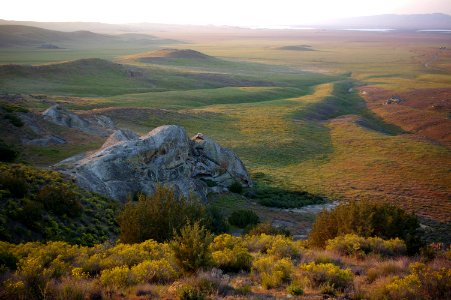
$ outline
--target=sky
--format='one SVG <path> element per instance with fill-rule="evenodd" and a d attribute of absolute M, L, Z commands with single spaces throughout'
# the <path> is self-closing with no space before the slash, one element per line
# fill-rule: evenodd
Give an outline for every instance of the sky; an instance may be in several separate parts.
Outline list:
<path fill-rule="evenodd" d="M 123 1 L 99 0 L 3 0 L 0 12 L 0 19 L 30 21 L 60 21 L 65 22 L 74 21 L 116 23 L 138 23 L 143 22 L 173 24 L 199 24 L 253 26 L 313 24 L 332 19 L 392 13 L 404 14 L 419 13 L 432 13 L 436 12 L 451 14 L 451 0 L 286 0 L 143 0 L 129 0 Z"/>

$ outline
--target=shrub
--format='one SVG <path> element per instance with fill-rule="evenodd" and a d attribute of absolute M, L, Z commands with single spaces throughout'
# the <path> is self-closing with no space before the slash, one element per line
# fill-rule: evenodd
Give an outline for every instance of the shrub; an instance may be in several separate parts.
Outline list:
<path fill-rule="evenodd" d="M 205 295 L 199 288 L 192 286 L 188 284 L 182 284 L 177 290 L 177 299 L 182 300 L 201 300 L 205 299 Z"/>
<path fill-rule="evenodd" d="M 370 284 L 380 278 L 391 276 L 395 276 L 405 275 L 408 269 L 407 266 L 408 261 L 404 259 L 399 260 L 395 261 L 392 260 L 380 262 L 376 265 L 372 267 L 367 270 L 367 280 Z"/>
<path fill-rule="evenodd" d="M 228 234 L 223 234 L 214 238 L 213 242 L 210 245 L 210 249 L 212 252 L 213 264 L 220 269 L 226 272 L 230 272 L 249 271 L 251 267 L 252 263 L 252 256 L 250 255 L 241 238 L 232 236 Z"/>
<path fill-rule="evenodd" d="M 229 191 L 233 193 L 241 194 L 243 192 L 243 188 L 241 184 L 241 183 L 237 182 L 239 181 L 234 181 L 229 187 Z"/>
<path fill-rule="evenodd" d="M 420 263 L 411 264 L 411 273 L 403 278 L 395 277 L 390 283 L 385 286 L 385 297 L 389 299 L 410 299 L 417 300 L 424 299 L 451 299 L 451 269 L 444 267 L 435 270 Z"/>
<path fill-rule="evenodd" d="M 220 269 L 226 272 L 230 272 L 249 271 L 251 267 L 252 263 L 252 257 L 246 248 L 240 246 L 236 246 L 231 249 L 225 249 L 221 251 L 216 251 L 212 253 L 213 264 Z"/>
<path fill-rule="evenodd" d="M 218 251 L 226 249 L 232 249 L 237 246 L 244 246 L 245 244 L 242 238 L 230 235 L 231 234 L 222 234 L 217 236 L 216 236 L 210 246 L 211 251 Z"/>
<path fill-rule="evenodd" d="M 220 234 L 228 231 L 229 229 L 229 225 L 227 221 L 222 213 L 219 209 L 219 208 L 212 206 L 207 206 L 206 212 L 205 223 L 206 228 L 215 234 Z"/>
<path fill-rule="evenodd" d="M 187 224 L 181 229 L 180 234 L 176 235 L 170 245 L 175 257 L 177 264 L 184 270 L 188 272 L 193 272 L 203 267 L 208 266 L 211 262 L 211 253 L 209 249 L 209 246 L 213 238 L 209 231 L 207 231 L 202 225 L 201 227 L 197 221 L 194 225 Z"/>
<path fill-rule="evenodd" d="M 27 194 L 28 190 L 28 185 L 24 173 L 19 170 L 15 170 L 11 168 L 12 169 L 5 169 L 1 170 L 0 175 L 0 184 L 2 189 L 8 190 L 13 197 L 19 198 L 23 197 Z"/>
<path fill-rule="evenodd" d="M 50 282 L 48 286 L 49 294 L 48 298 L 53 299 L 75 300 L 90 299 L 98 299 L 97 297 L 101 296 L 101 292 L 100 287 L 96 286 L 93 281 L 91 281 L 84 279 L 66 277 L 59 281 L 54 280 Z"/>
<path fill-rule="evenodd" d="M 403 239 L 406 243 L 408 253 L 413 253 L 417 251 L 422 244 L 420 235 L 418 234 L 419 224 L 417 217 L 404 211 L 403 209 L 389 204 L 365 201 L 352 202 L 341 204 L 331 211 L 322 211 L 317 217 L 309 236 L 309 242 L 312 246 L 321 247 L 325 247 L 327 240 L 332 239 L 340 235 L 352 233 L 365 237 L 370 237 L 377 236 L 386 239 L 398 238 Z"/>
<path fill-rule="evenodd" d="M 16 256 L 7 249 L 1 249 L 0 247 L 0 272 L 1 274 L 4 270 L 8 269 L 13 271 L 16 270 L 17 263 L 17 259 Z"/>
<path fill-rule="evenodd" d="M 205 207 L 198 201 L 194 199 L 187 199 L 181 196 L 177 197 L 173 190 L 165 187 L 159 186 L 152 196 L 138 195 L 138 202 L 131 202 L 127 203 L 119 215 L 118 220 L 121 232 L 120 235 L 120 241 L 124 243 L 138 243 L 150 239 L 160 242 L 166 241 L 172 238 L 174 232 L 178 232 L 187 222 L 196 222 L 205 219 Z"/>
<path fill-rule="evenodd" d="M 178 273 L 170 263 L 165 259 L 158 260 L 147 260 L 131 268 L 132 273 L 137 282 L 142 283 L 165 283 L 174 280 L 178 277 Z"/>
<path fill-rule="evenodd" d="M 257 214 L 254 212 L 250 210 L 239 210 L 232 212 L 233 213 L 229 216 L 228 220 L 230 224 L 240 228 L 244 228 L 249 225 L 254 225 L 259 224 L 260 220 Z"/>
<path fill-rule="evenodd" d="M 42 188 L 38 193 L 36 197 L 37 201 L 42 203 L 47 210 L 59 215 L 65 214 L 69 216 L 74 217 L 78 216 L 82 213 L 83 209 L 79 199 L 79 195 L 74 192 L 69 186 L 61 185 L 56 186 L 51 185 L 47 185 Z"/>
<path fill-rule="evenodd" d="M 11 145 L 4 143 L 0 138 L 0 161 L 7 162 L 12 162 L 16 160 L 19 154 L 19 152 Z"/>
<path fill-rule="evenodd" d="M 303 289 L 299 284 L 295 283 L 291 283 L 286 289 L 287 293 L 293 296 L 300 296 L 304 294 L 304 290 Z"/>
<path fill-rule="evenodd" d="M 8 113 L 4 115 L 5 120 L 6 119 L 9 120 L 10 123 L 16 127 L 22 127 L 24 124 L 22 120 L 14 114 L 10 113 Z"/>
<path fill-rule="evenodd" d="M 307 205 L 325 203 L 325 201 L 322 197 L 315 195 L 309 193 L 304 191 L 295 191 L 287 190 L 279 188 L 271 187 L 264 187 L 256 190 L 255 197 L 258 203 L 264 206 L 270 207 L 285 208 L 300 208 Z"/>
<path fill-rule="evenodd" d="M 277 257 L 281 258 L 286 257 L 292 257 L 290 258 L 298 257 L 300 253 L 299 252 L 295 244 L 291 238 L 289 238 L 282 236 L 275 236 L 274 238 L 271 246 L 267 251 L 268 254 Z"/>
<path fill-rule="evenodd" d="M 267 289 L 280 287 L 284 283 L 290 280 L 293 266 L 291 260 L 287 258 L 279 259 L 275 257 L 271 256 L 265 256 L 258 259 L 254 260 L 252 268 L 254 274 L 258 276 L 260 280 L 262 286 Z"/>
<path fill-rule="evenodd" d="M 326 250 L 330 250 L 335 251 L 342 255 L 362 257 L 370 253 L 386 256 L 396 256 L 406 254 L 406 246 L 404 242 L 398 238 L 386 240 L 377 237 L 371 238 L 366 238 L 358 236 L 354 234 L 348 234 L 346 235 L 337 237 L 327 241 Z"/>
<path fill-rule="evenodd" d="M 101 272 L 99 280 L 102 285 L 113 290 L 121 290 L 129 287 L 135 284 L 136 280 L 133 275 L 133 274 L 127 266 L 121 266 L 119 267 L 115 267 L 111 269 L 106 269 Z"/>
<path fill-rule="evenodd" d="M 260 223 L 250 228 L 246 232 L 246 234 L 251 235 L 259 235 L 263 234 L 272 235 L 276 235 L 291 236 L 291 234 L 287 229 L 283 228 L 277 228 L 273 226 L 269 223 Z"/>
<path fill-rule="evenodd" d="M 339 290 L 343 290 L 351 284 L 353 280 L 353 273 L 348 269 L 343 269 L 331 263 L 321 264 L 317 264 L 313 262 L 311 263 L 302 265 L 301 270 L 307 277 L 310 281 L 313 286 L 318 287 L 324 284 L 332 285 Z"/>

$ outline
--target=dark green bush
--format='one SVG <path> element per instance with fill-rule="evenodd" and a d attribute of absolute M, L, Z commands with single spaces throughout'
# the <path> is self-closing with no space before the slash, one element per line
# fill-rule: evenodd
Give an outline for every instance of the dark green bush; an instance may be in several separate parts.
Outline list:
<path fill-rule="evenodd" d="M 211 253 L 209 246 L 213 239 L 212 234 L 197 222 L 193 225 L 187 224 L 180 230 L 180 234 L 176 235 L 170 245 L 177 263 L 184 271 L 190 272 L 194 272 L 203 267 L 209 266 L 211 263 Z"/>
<path fill-rule="evenodd" d="M 260 220 L 257 214 L 254 212 L 250 210 L 238 210 L 233 212 L 232 213 L 228 219 L 229 223 L 234 226 L 241 228 L 245 228 L 246 226 L 259 224 Z"/>
<path fill-rule="evenodd" d="M 234 181 L 229 187 L 229 191 L 233 193 L 241 194 L 243 192 L 243 188 L 241 184 L 241 183 L 237 182 L 239 181 Z"/>
<path fill-rule="evenodd" d="M 25 113 L 30 111 L 26 108 L 16 104 L 4 103 L 0 103 L 0 108 L 10 113 L 15 112 L 23 112 Z"/>
<path fill-rule="evenodd" d="M 24 124 L 20 118 L 13 114 L 12 114 L 9 113 L 4 116 L 5 119 L 9 120 L 9 122 L 13 125 L 17 127 L 22 127 Z"/>
<path fill-rule="evenodd" d="M 197 287 L 186 284 L 181 285 L 177 290 L 177 299 L 182 300 L 201 300 L 205 299 L 205 294 Z"/>
<path fill-rule="evenodd" d="M 291 235 L 290 231 L 284 228 L 277 228 L 268 223 L 261 223 L 249 228 L 246 230 L 246 234 L 251 235 L 259 235 L 263 234 L 272 235 L 282 235 L 287 237 L 291 236 Z"/>
<path fill-rule="evenodd" d="M 206 209 L 197 199 L 187 199 L 181 196 L 177 197 L 172 189 L 160 186 L 156 190 L 152 196 L 138 195 L 138 202 L 128 202 L 117 218 L 121 230 L 120 237 L 121 242 L 126 243 L 135 243 L 142 242 L 148 239 L 153 239 L 160 242 L 170 240 L 173 236 L 174 231 L 178 232 L 187 222 L 193 223 L 197 221 L 205 221 Z"/>
<path fill-rule="evenodd" d="M 79 199 L 79 195 L 74 192 L 73 190 L 68 187 L 64 186 L 59 186 L 47 185 L 40 190 L 36 196 L 36 200 L 44 205 L 45 209 L 54 213 L 60 215 L 66 214 L 67 216 L 74 217 L 79 216 L 83 210 L 82 206 Z"/>
<path fill-rule="evenodd" d="M 41 203 L 28 199 L 23 199 L 21 208 L 17 211 L 14 217 L 25 225 L 34 229 L 39 229 L 40 227 L 38 223 L 42 218 L 42 212 L 43 206 Z"/>
<path fill-rule="evenodd" d="M 7 162 L 12 162 L 16 160 L 19 154 L 19 152 L 12 146 L 5 143 L 1 140 L 0 141 L 0 161 Z"/>
<path fill-rule="evenodd" d="M 229 225 L 226 219 L 222 213 L 217 207 L 211 206 L 207 206 L 206 210 L 205 225 L 208 230 L 215 234 L 219 234 L 227 232 L 229 229 Z"/>
<path fill-rule="evenodd" d="M 12 196 L 18 198 L 24 197 L 28 191 L 28 185 L 25 178 L 24 174 L 20 170 L 12 169 L 6 170 L 0 170 L 0 185 L 2 189 L 9 191 Z"/>
<path fill-rule="evenodd" d="M 16 270 L 17 261 L 18 261 L 16 257 L 11 253 L 3 249 L 1 250 L 0 251 L 0 273 L 4 267 L 5 268 L 6 268 L 13 271 Z"/>
<path fill-rule="evenodd" d="M 287 190 L 279 188 L 271 187 L 264 187 L 256 190 L 254 198 L 256 199 L 258 203 L 264 206 L 270 207 L 285 208 L 300 208 L 307 205 L 325 203 L 325 201 L 322 197 L 303 191 L 295 191 Z"/>
<path fill-rule="evenodd" d="M 419 222 L 416 216 L 407 212 L 400 208 L 390 204 L 365 201 L 352 202 L 341 204 L 331 211 L 322 211 L 317 217 L 309 236 L 309 242 L 312 246 L 321 247 L 325 246 L 327 241 L 341 235 L 352 233 L 365 237 L 380 237 L 384 239 L 390 239 L 398 237 L 406 242 L 408 253 L 416 253 L 422 244 L 421 237 L 418 232 L 419 226 Z"/>

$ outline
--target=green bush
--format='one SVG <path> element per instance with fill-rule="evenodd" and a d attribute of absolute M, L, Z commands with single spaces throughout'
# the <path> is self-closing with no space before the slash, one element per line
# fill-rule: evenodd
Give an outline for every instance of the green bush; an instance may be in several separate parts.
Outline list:
<path fill-rule="evenodd" d="M 417 252 L 422 244 L 421 237 L 419 233 L 419 222 L 416 216 L 406 212 L 400 208 L 390 204 L 364 201 L 353 202 L 341 204 L 331 211 L 323 211 L 317 216 L 311 232 L 309 236 L 309 242 L 312 246 L 325 248 L 327 241 L 341 235 L 352 233 L 365 237 L 372 237 L 377 236 L 384 239 L 400 238 L 406 242 L 408 254 Z"/>
<path fill-rule="evenodd" d="M 10 123 L 16 127 L 22 127 L 24 124 L 22 120 L 14 114 L 10 113 L 8 113 L 4 115 L 5 120 L 6 119 L 9 120 Z"/>
<path fill-rule="evenodd" d="M 229 216 L 228 220 L 231 225 L 241 228 L 245 228 L 246 226 L 259 224 L 260 220 L 257 214 L 254 212 L 250 210 L 236 210 L 238 211 L 233 211 L 231 215 Z"/>
<path fill-rule="evenodd" d="M 258 203 L 264 206 L 270 207 L 285 208 L 300 208 L 307 205 L 325 203 L 324 198 L 304 191 L 293 191 L 279 188 L 271 187 L 263 187 L 256 190 L 254 198 L 256 199 Z"/>
<path fill-rule="evenodd" d="M 193 225 L 187 224 L 180 230 L 180 234 L 175 235 L 173 241 L 171 241 L 170 245 L 177 263 L 184 271 L 190 272 L 194 272 L 203 267 L 205 267 L 211 264 L 211 251 L 209 250 L 209 246 L 213 239 L 211 233 L 197 222 Z"/>
<path fill-rule="evenodd" d="M 182 300 L 201 300 L 205 299 L 205 294 L 197 287 L 187 284 L 182 284 L 177 290 L 177 299 Z"/>
<path fill-rule="evenodd" d="M 6 249 L 0 249 L 0 273 L 1 273 L 7 269 L 12 270 L 12 271 L 16 270 L 17 260 L 17 259 L 14 254 L 9 251 Z"/>
<path fill-rule="evenodd" d="M 293 296 L 300 296 L 304 294 L 304 290 L 303 289 L 299 284 L 295 283 L 291 283 L 286 289 L 287 293 Z"/>
<path fill-rule="evenodd" d="M 353 273 L 348 269 L 343 269 L 331 263 L 321 264 L 317 264 L 313 262 L 311 263 L 302 265 L 301 270 L 306 277 L 310 280 L 311 284 L 315 287 L 319 287 L 326 284 L 332 286 L 338 290 L 342 290 L 348 287 L 352 283 L 353 279 Z"/>
<path fill-rule="evenodd" d="M 204 222 L 207 229 L 211 231 L 214 234 L 220 234 L 228 231 L 230 226 L 229 225 L 226 219 L 222 213 L 219 209 L 219 208 L 212 206 L 207 206 L 205 220 Z"/>
<path fill-rule="evenodd" d="M 74 192 L 69 186 L 61 185 L 46 185 L 40 190 L 36 196 L 36 200 L 44 205 L 45 209 L 59 215 L 65 214 L 71 217 L 77 217 L 82 213 L 83 209 L 79 199 L 79 195 Z"/>
<path fill-rule="evenodd" d="M 291 235 L 290 231 L 284 228 L 277 228 L 268 223 L 260 223 L 246 230 L 246 234 L 251 235 L 259 235 L 263 234 L 272 235 L 282 235 L 287 237 Z"/>
<path fill-rule="evenodd" d="M 229 191 L 233 193 L 241 194 L 243 192 L 243 188 L 241 184 L 241 183 L 237 182 L 239 181 L 234 181 L 229 187 Z"/>
<path fill-rule="evenodd" d="M 20 170 L 16 170 L 12 168 L 8 169 L 4 169 L 0 171 L 0 183 L 1 189 L 9 191 L 12 196 L 18 198 L 24 197 L 28 191 L 28 185 L 24 174 Z"/>
<path fill-rule="evenodd" d="M 172 189 L 159 186 L 153 195 L 149 196 L 143 195 L 138 196 L 138 202 L 128 202 L 118 216 L 118 222 L 121 230 L 120 237 L 121 242 L 126 243 L 137 243 L 142 242 L 148 239 L 152 239 L 161 242 L 169 240 L 173 237 L 173 233 L 178 231 L 188 222 L 204 221 L 206 217 L 205 207 L 200 202 L 195 199 L 187 199 L 181 196 L 177 197 Z"/>
<path fill-rule="evenodd" d="M 0 138 L 0 161 L 7 162 L 12 162 L 16 160 L 19 154 L 19 152 L 11 145 L 4 143 Z"/>

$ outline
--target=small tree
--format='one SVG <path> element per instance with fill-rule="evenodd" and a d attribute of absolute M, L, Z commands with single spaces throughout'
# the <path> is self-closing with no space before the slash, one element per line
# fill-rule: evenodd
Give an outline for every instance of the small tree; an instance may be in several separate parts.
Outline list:
<path fill-rule="evenodd" d="M 121 242 L 128 243 L 137 243 L 142 242 L 148 239 L 153 239 L 159 242 L 167 241 L 172 238 L 174 230 L 178 231 L 188 222 L 195 222 L 205 219 L 205 208 L 200 202 L 195 199 L 189 199 L 177 196 L 172 189 L 161 186 L 158 186 L 154 194 L 150 196 L 139 194 L 137 202 L 129 201 L 117 218 L 121 230 L 120 237 Z"/>
<path fill-rule="evenodd" d="M 181 230 L 179 235 L 174 232 L 175 236 L 173 240 L 170 244 L 171 248 L 174 252 L 174 254 L 177 264 L 184 270 L 188 272 L 194 272 L 203 267 L 210 265 L 211 261 L 211 253 L 209 249 L 209 246 L 213 239 L 213 235 L 197 222 L 192 225 L 187 223 Z"/>
<path fill-rule="evenodd" d="M 317 217 L 309 236 L 309 242 L 312 246 L 325 247 L 327 240 L 343 235 L 352 233 L 365 237 L 380 237 L 384 239 L 390 239 L 398 237 L 406 242 L 408 252 L 411 253 L 417 252 L 422 243 L 421 238 L 418 231 L 419 227 L 419 222 L 416 216 L 407 212 L 400 208 L 391 204 L 369 201 L 355 201 L 347 203 L 341 204 L 331 211 L 323 211 Z"/>
<path fill-rule="evenodd" d="M 231 215 L 229 216 L 228 220 L 230 225 L 236 226 L 240 228 L 244 228 L 249 225 L 254 225 L 259 224 L 260 220 L 257 214 L 254 212 L 250 210 L 235 210 L 237 211 L 233 211 Z"/>

